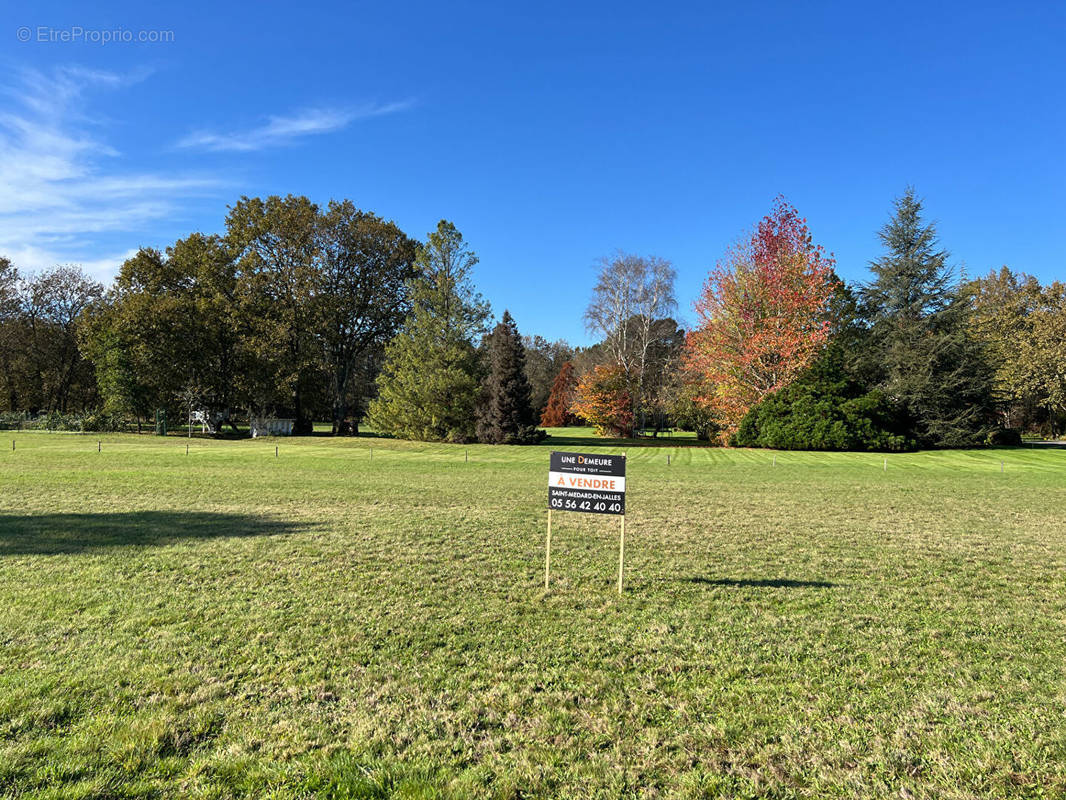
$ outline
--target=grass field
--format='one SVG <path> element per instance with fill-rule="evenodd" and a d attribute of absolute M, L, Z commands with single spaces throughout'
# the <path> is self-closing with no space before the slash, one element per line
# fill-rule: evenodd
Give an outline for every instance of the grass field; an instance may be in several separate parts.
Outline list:
<path fill-rule="evenodd" d="M 1066 780 L 1066 451 L 1000 450 L 889 455 L 869 454 L 777 453 L 696 448 L 691 440 L 613 447 L 629 451 L 626 593 L 615 594 L 618 518 L 556 514 L 550 593 L 542 587 L 548 450 L 600 445 L 569 430 L 535 448 L 437 446 L 365 438 L 215 441 L 176 438 L 19 433 L 15 451 L 0 450 L 0 797 L 652 798 L 657 797 L 1063 797 Z"/>

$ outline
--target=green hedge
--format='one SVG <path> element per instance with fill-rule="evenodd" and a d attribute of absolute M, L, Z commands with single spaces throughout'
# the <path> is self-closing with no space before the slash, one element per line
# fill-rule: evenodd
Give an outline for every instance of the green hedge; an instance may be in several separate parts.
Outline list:
<path fill-rule="evenodd" d="M 113 432 L 126 430 L 130 424 L 127 419 L 118 416 L 101 412 L 90 412 L 82 414 L 65 414 L 55 411 L 32 417 L 24 413 L 16 412 L 0 412 L 0 430 L 34 430 L 88 432 Z"/>

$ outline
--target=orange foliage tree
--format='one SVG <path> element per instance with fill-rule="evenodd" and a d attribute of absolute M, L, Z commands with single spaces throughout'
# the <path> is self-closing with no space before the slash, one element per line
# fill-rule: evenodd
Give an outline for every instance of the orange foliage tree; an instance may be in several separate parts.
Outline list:
<path fill-rule="evenodd" d="M 566 361 L 554 381 L 550 393 L 548 401 L 540 421 L 541 427 L 562 427 L 575 424 L 576 420 L 570 409 L 575 397 L 576 387 L 576 379 L 572 362 Z"/>
<path fill-rule="evenodd" d="M 829 305 L 838 280 L 833 272 L 834 258 L 813 242 L 806 222 L 791 205 L 778 196 L 771 213 L 762 220 L 750 237 L 735 247 L 711 270 L 695 308 L 699 321 L 686 340 L 685 367 L 702 384 L 715 387 L 712 395 L 703 397 L 724 423 L 723 439 L 732 434 L 749 409 L 763 397 L 791 383 L 813 360 L 828 338 L 830 328 Z"/>
<path fill-rule="evenodd" d="M 625 372 L 621 366 L 611 364 L 597 366 L 582 378 L 577 387 L 575 400 L 571 409 L 573 413 L 589 422 L 600 436 L 632 437 L 636 418 Z"/>

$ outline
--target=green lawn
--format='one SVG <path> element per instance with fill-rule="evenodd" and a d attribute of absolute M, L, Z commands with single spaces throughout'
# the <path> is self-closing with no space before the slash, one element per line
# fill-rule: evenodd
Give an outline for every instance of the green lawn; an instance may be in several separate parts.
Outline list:
<path fill-rule="evenodd" d="M 438 446 L 366 438 L 221 441 L 157 437 L 16 433 L 0 455 L 0 797 L 556 797 L 565 798 L 762 797 L 1063 797 L 1066 782 L 1066 451 L 1021 449 L 888 455 L 872 454 L 777 453 L 707 449 L 688 439 L 613 447 L 629 452 L 626 593 L 615 594 L 618 518 L 556 514 L 553 532 L 552 589 L 542 591 L 548 449 L 599 446 L 572 430 L 536 448 Z"/>

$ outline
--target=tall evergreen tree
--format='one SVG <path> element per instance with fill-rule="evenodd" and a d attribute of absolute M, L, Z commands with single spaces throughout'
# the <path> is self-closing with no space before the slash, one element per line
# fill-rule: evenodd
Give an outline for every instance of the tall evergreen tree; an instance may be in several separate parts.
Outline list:
<path fill-rule="evenodd" d="M 515 322 L 506 309 L 502 318 L 484 342 L 488 369 L 482 384 L 482 396 L 478 407 L 477 436 L 479 441 L 490 444 L 529 444 L 540 440 L 546 434 L 536 428 L 530 400 L 530 383 L 525 372 L 525 350 Z"/>
<path fill-rule="evenodd" d="M 475 435 L 475 407 L 479 396 L 480 376 L 477 352 L 472 342 L 484 333 L 490 307 L 474 289 L 471 280 L 471 272 L 478 259 L 466 246 L 460 233 L 452 223 L 442 220 L 420 251 L 416 263 L 419 273 L 411 287 L 412 308 L 401 331 L 386 347 L 385 362 L 379 381 L 379 395 L 369 406 L 371 425 L 381 432 L 404 438 L 428 441 L 470 441 Z"/>
<path fill-rule="evenodd" d="M 983 443 L 993 419 L 993 372 L 982 344 L 972 336 L 969 324 L 970 306 L 962 295 L 956 277 L 948 264 L 948 253 L 939 246 L 934 224 L 922 221 L 922 204 L 910 187 L 895 203 L 895 213 L 878 235 L 888 252 L 870 265 L 875 279 L 860 290 L 860 298 L 870 337 L 867 368 L 890 399 L 903 406 L 910 420 L 913 436 L 921 446 L 957 447 Z"/>

